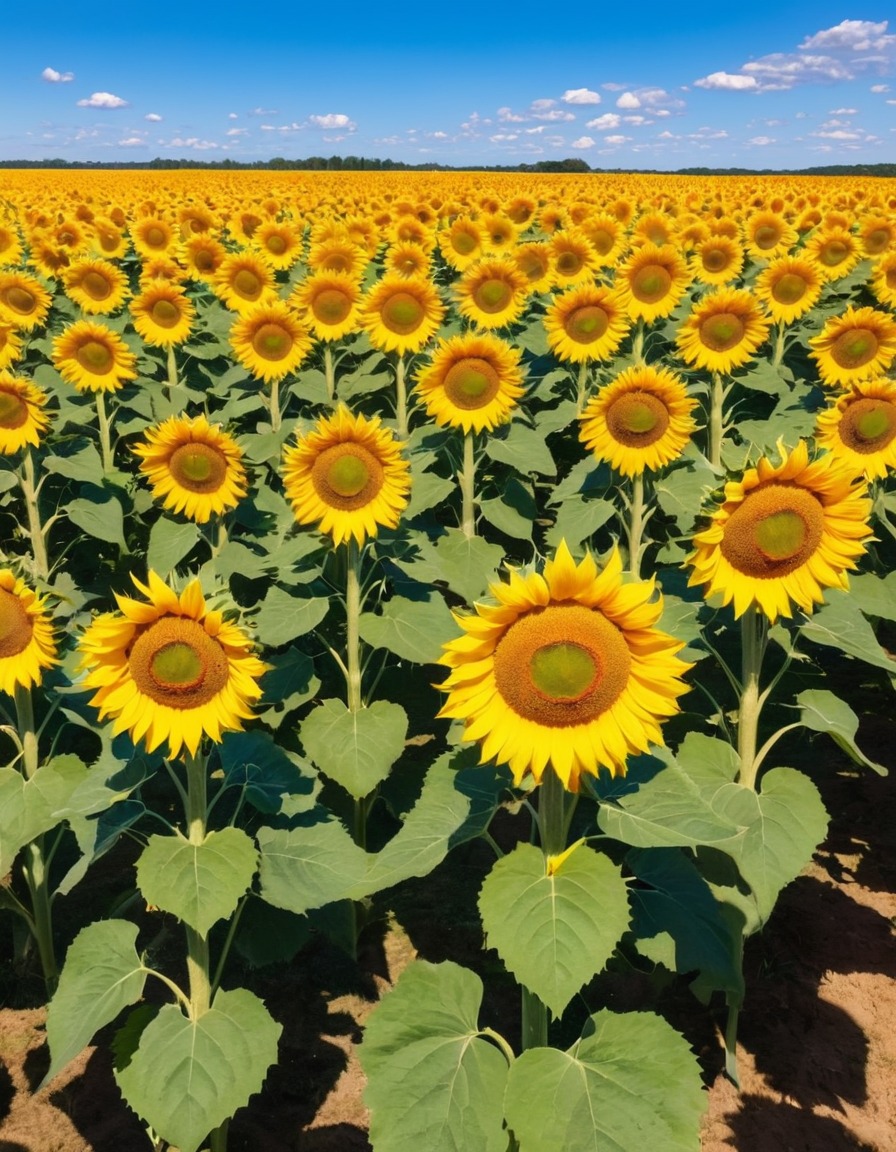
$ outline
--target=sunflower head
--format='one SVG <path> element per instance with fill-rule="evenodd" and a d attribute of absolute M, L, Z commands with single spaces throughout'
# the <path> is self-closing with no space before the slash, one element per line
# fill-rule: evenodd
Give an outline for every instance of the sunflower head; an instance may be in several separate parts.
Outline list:
<path fill-rule="evenodd" d="M 830 318 L 819 335 L 808 340 L 812 350 L 809 356 L 817 362 L 819 375 L 823 383 L 829 386 L 845 386 L 880 375 L 887 371 L 896 356 L 896 320 L 890 314 L 868 307 L 854 308 L 850 306 L 842 315 Z"/>
<path fill-rule="evenodd" d="M 523 372 L 520 363 L 520 352 L 490 333 L 471 333 L 452 337 L 441 342 L 435 351 L 429 364 L 417 372 L 417 387 L 426 404 L 427 411 L 439 425 L 461 428 L 464 432 L 490 430 L 508 419 L 525 390 L 522 386 Z"/>
<path fill-rule="evenodd" d="M 677 699 L 687 688 L 680 679 L 690 666 L 676 657 L 684 645 L 656 628 L 662 612 L 662 598 L 657 598 L 653 581 L 623 585 L 621 559 L 615 549 L 602 572 L 589 553 L 576 565 L 564 540 L 540 573 L 511 572 L 509 582 L 491 585 L 490 592 L 498 604 L 476 604 L 473 616 L 454 616 L 464 635 L 447 643 L 440 662 L 452 670 L 442 686 L 448 697 L 439 715 L 465 722 L 464 738 L 481 743 L 481 760 L 508 764 L 518 785 L 528 774 L 539 784 L 549 763 L 567 789 L 577 792 L 582 775 L 597 775 L 602 767 L 612 774 L 624 774 L 628 755 L 648 750 L 650 743 L 662 744 L 661 722 L 679 710 Z"/>
<path fill-rule="evenodd" d="M 292 304 L 317 339 L 331 341 L 339 340 L 350 333 L 359 330 L 361 291 L 355 276 L 345 272 L 331 272 L 321 271 L 308 276 L 296 286 L 290 298 Z"/>
<path fill-rule="evenodd" d="M 53 630 L 44 600 L 8 569 L 0 569 L 0 691 L 14 696 L 17 686 L 27 690 L 41 682 L 42 671 L 59 664 Z"/>
<path fill-rule="evenodd" d="M 86 259 L 72 263 L 62 276 L 66 294 L 85 312 L 91 314 L 111 314 L 121 307 L 128 293 L 127 277 L 115 264 L 103 259 Z"/>
<path fill-rule="evenodd" d="M 824 587 L 848 588 L 847 571 L 854 568 L 870 537 L 869 518 L 871 506 L 864 481 L 855 482 L 855 470 L 828 453 L 811 462 L 805 440 L 789 454 L 779 445 L 780 465 L 764 457 L 739 480 L 726 483 L 723 504 L 713 512 L 710 525 L 694 537 L 695 550 L 686 561 L 693 569 L 688 583 L 705 587 L 705 596 L 720 595 L 723 604 L 733 604 L 736 618 L 754 605 L 773 622 L 780 616 L 791 618 L 794 605 L 810 614 L 823 599 Z"/>
<path fill-rule="evenodd" d="M 155 280 L 146 284 L 140 294 L 131 302 L 130 310 L 136 330 L 147 344 L 158 347 L 169 348 L 184 343 L 190 336 L 195 315 L 195 308 L 181 287 L 166 280 Z"/>
<path fill-rule="evenodd" d="M 85 320 L 70 324 L 53 342 L 53 362 L 63 378 L 81 391 L 114 391 L 122 388 L 125 382 L 136 378 L 136 358 L 118 334 L 103 324 Z"/>
<path fill-rule="evenodd" d="M 696 304 L 687 318 L 679 327 L 676 340 L 682 358 L 692 366 L 716 372 L 725 373 L 748 362 L 767 337 L 770 324 L 758 301 L 749 291 L 741 289 L 719 288 Z"/>
<path fill-rule="evenodd" d="M 817 417 L 816 440 L 819 446 L 826 449 L 850 467 L 856 476 L 864 475 L 867 479 L 883 479 L 896 468 L 896 381 L 883 377 L 854 384 L 851 390 L 840 397 Z"/>
<path fill-rule="evenodd" d="M 384 275 L 368 292 L 363 301 L 361 311 L 361 324 L 366 330 L 373 345 L 383 351 L 395 351 L 400 355 L 419 351 L 436 333 L 444 317 L 445 309 L 437 290 L 427 278 L 420 276 L 406 277 L 394 274 Z"/>
<path fill-rule="evenodd" d="M 408 501 L 410 484 L 409 464 L 401 455 L 402 444 L 381 423 L 380 419 L 353 415 L 346 406 L 340 405 L 332 416 L 321 418 L 312 430 L 284 452 L 283 475 L 286 493 L 299 524 L 315 524 L 337 544 L 354 539 L 362 546 L 367 538 L 376 535 L 380 526 L 395 528 Z"/>
<path fill-rule="evenodd" d="M 242 314 L 262 303 L 267 303 L 275 294 L 274 288 L 275 284 L 273 270 L 254 252 L 246 251 L 229 254 L 221 263 L 212 283 L 214 289 L 227 307 Z"/>
<path fill-rule="evenodd" d="M 815 306 L 821 293 L 823 282 L 814 264 L 804 258 L 785 256 L 772 261 L 758 275 L 755 282 L 755 294 L 767 309 L 772 319 L 779 324 L 789 324 L 799 319 Z"/>
<path fill-rule="evenodd" d="M 530 286 L 514 260 L 508 256 L 483 259 L 471 265 L 463 273 L 455 288 L 460 314 L 471 320 L 480 328 L 489 329 L 503 327 L 518 321 L 525 308 Z"/>
<path fill-rule="evenodd" d="M 150 570 L 146 586 L 132 576 L 134 583 L 145 599 L 140 601 L 116 594 L 119 613 L 99 616 L 86 630 L 79 643 L 85 687 L 95 690 L 90 703 L 99 710 L 99 718 L 113 717 L 115 734 L 127 731 L 135 742 L 143 739 L 149 752 L 167 743 L 169 757 L 177 757 L 184 749 L 195 755 L 204 735 L 219 743 L 225 730 L 240 730 L 262 692 L 258 682 L 266 667 L 251 651 L 250 640 L 238 626 L 224 621 L 220 612 L 208 610 L 197 579 L 178 594 Z"/>
<path fill-rule="evenodd" d="M 22 272 L 0 272 L 0 322 L 4 322 L 23 329 L 30 330 L 43 325 L 49 311 L 52 300 L 51 296 L 36 277 Z"/>
<path fill-rule="evenodd" d="M 690 274 L 687 264 L 676 246 L 667 244 L 660 246 L 648 242 L 637 248 L 617 269 L 615 281 L 632 319 L 641 319 L 650 323 L 671 313 L 683 295 L 690 281 Z"/>
<path fill-rule="evenodd" d="M 274 299 L 244 312 L 231 328 L 230 341 L 240 363 L 254 376 L 268 382 L 281 379 L 297 368 L 312 347 L 308 333 L 296 314 L 284 301 Z"/>
<path fill-rule="evenodd" d="M 619 293 L 605 286 L 584 285 L 572 288 L 554 298 L 544 315 L 544 323 L 550 348 L 557 357 L 565 362 L 582 363 L 609 359 L 615 352 L 632 325 Z"/>
<path fill-rule="evenodd" d="M 0 453 L 11 455 L 29 446 L 37 447 L 50 422 L 43 410 L 49 397 L 30 381 L 13 375 L 0 368 Z"/>

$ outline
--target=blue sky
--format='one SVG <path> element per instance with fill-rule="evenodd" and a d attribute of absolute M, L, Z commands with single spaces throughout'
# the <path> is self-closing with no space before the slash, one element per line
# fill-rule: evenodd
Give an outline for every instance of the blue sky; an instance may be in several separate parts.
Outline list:
<path fill-rule="evenodd" d="M 755 0 L 748 6 L 696 0 L 684 5 L 638 3 L 572 6 L 521 0 L 513 5 L 463 0 L 418 9 L 407 1 L 357 11 L 347 4 L 281 5 L 180 0 L 160 10 L 148 5 L 50 3 L 14 5 L 4 16 L 4 61 L 0 79 L 0 159 L 149 160 L 155 157 L 255 160 L 342 154 L 450 164 L 510 164 L 581 155 L 592 167 L 673 169 L 691 165 L 777 168 L 896 160 L 896 20 L 891 6 L 872 2 L 859 11 L 822 0 L 810 6 Z"/>

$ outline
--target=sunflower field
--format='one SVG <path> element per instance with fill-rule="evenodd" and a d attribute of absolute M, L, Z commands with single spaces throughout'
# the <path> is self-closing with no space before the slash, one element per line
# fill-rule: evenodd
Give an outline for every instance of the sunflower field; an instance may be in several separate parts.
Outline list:
<path fill-rule="evenodd" d="M 734 1083 L 745 946 L 825 837 L 828 821 L 811 766 L 836 745 L 863 771 L 886 773 L 856 743 L 863 697 L 892 691 L 896 582 L 896 181 L 798 177 L 544 176 L 497 174 L 46 173 L 0 172 L 0 703 L 5 767 L 0 768 L 3 940 L 15 980 L 44 982 L 51 1080 L 110 1024 L 116 1084 L 146 1129 L 145 1149 L 225 1152 L 230 1118 L 264 1085 L 284 1031 L 253 983 L 256 970 L 289 963 L 315 934 L 330 933 L 350 956 L 404 883 L 427 876 L 455 850 L 480 838 L 495 854 L 475 901 L 496 980 L 514 988 L 519 1021 L 504 1035 L 483 1009 L 484 979 L 461 962 L 414 960 L 372 1012 L 360 1047 L 374 1152 L 548 1152 L 698 1150 L 706 1100 L 697 1059 L 683 1036 L 657 1012 L 611 1010 L 592 989 L 609 964 L 678 975 L 697 1013 L 715 1013 Z M 116 860 L 116 899 L 91 907 L 92 876 Z M 59 915 L 79 892 L 80 923 Z"/>

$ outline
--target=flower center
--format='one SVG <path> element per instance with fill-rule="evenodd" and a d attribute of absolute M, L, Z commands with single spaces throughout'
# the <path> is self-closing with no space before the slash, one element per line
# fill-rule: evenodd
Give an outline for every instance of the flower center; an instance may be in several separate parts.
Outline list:
<path fill-rule="evenodd" d="M 77 349 L 76 358 L 82 368 L 89 372 L 100 375 L 108 373 L 114 365 L 114 356 L 110 348 L 102 341 L 91 339 L 86 341 Z"/>
<path fill-rule="evenodd" d="M 166 616 L 153 623 L 136 638 L 128 655 L 129 670 L 140 692 L 157 703 L 181 710 L 195 709 L 207 704 L 227 685 L 229 675 L 227 654 L 218 641 L 208 635 L 198 622 L 189 618 Z"/>
<path fill-rule="evenodd" d="M 896 266 L 887 269 L 885 279 L 886 284 L 889 289 L 896 289 Z"/>
<path fill-rule="evenodd" d="M 777 302 L 786 305 L 796 304 L 804 295 L 808 288 L 807 282 L 800 274 L 789 272 L 781 276 L 775 283 L 772 289 L 772 295 Z"/>
<path fill-rule="evenodd" d="M 522 717 L 548 727 L 565 727 L 588 723 L 607 711 L 627 686 L 631 665 L 631 655 L 623 633 L 600 612 L 574 603 L 561 603 L 531 610 L 512 624 L 497 645 L 494 655 L 494 671 L 497 690 L 509 707 Z"/>
<path fill-rule="evenodd" d="M 19 597 L 5 589 L 0 589 L 0 658 L 7 658 L 15 656 L 24 651 L 32 639 L 33 629 L 33 622 Z"/>
<path fill-rule="evenodd" d="M 512 287 L 505 281 L 499 278 L 493 277 L 485 280 L 478 285 L 474 293 L 474 300 L 481 311 L 490 314 L 496 314 L 508 308 L 512 302 L 513 292 Z"/>
<path fill-rule="evenodd" d="M 445 377 L 443 387 L 448 398 L 456 407 L 464 409 L 478 409 L 486 406 L 498 392 L 500 387 L 500 377 L 492 364 L 484 359 L 476 357 L 467 357 L 452 365 Z"/>
<path fill-rule="evenodd" d="M 0 427 L 7 429 L 16 429 L 21 427 L 25 424 L 28 417 L 28 408 L 26 404 L 18 394 L 4 389 L 0 389 Z"/>
<path fill-rule="evenodd" d="M 112 294 L 112 285 L 106 277 L 95 270 L 91 270 L 84 277 L 80 285 L 81 289 L 94 300 L 99 301 L 107 299 Z"/>
<path fill-rule="evenodd" d="M 199 249 L 193 255 L 193 263 L 196 270 L 205 273 L 214 272 L 216 268 L 216 263 L 214 255 L 209 250 Z"/>
<path fill-rule="evenodd" d="M 724 312 L 711 315 L 701 322 L 699 331 L 702 345 L 714 352 L 724 352 L 736 347 L 744 337 L 745 327 L 741 318 L 733 313 Z"/>
<path fill-rule="evenodd" d="M 168 237 L 167 231 L 157 225 L 151 226 L 144 231 L 144 241 L 147 246 L 151 248 L 163 248 L 167 245 Z"/>
<path fill-rule="evenodd" d="M 606 311 L 598 305 L 585 305 L 574 310 L 566 319 L 564 327 L 567 335 L 574 341 L 581 344 L 588 344 L 601 338 L 606 332 L 609 326 L 609 317 Z"/>
<path fill-rule="evenodd" d="M 779 229 L 773 225 L 769 224 L 758 227 L 755 232 L 753 237 L 755 246 L 759 249 L 764 251 L 773 248 L 779 242 L 781 234 Z"/>
<path fill-rule="evenodd" d="M 617 442 L 630 447 L 645 447 L 654 443 L 662 437 L 669 425 L 670 420 L 667 408 L 659 398 L 651 393 L 642 391 L 632 391 L 623 394 L 609 406 L 606 412 L 606 422 L 611 435 Z"/>
<path fill-rule="evenodd" d="M 4 293 L 4 300 L 8 307 L 22 315 L 28 315 L 36 309 L 37 303 L 35 296 L 28 289 L 14 284 Z"/>
<path fill-rule="evenodd" d="M 395 292 L 387 299 L 381 309 L 381 316 L 382 322 L 386 328 L 395 333 L 402 335 L 410 334 L 418 328 L 425 318 L 425 311 L 419 299 L 408 292 Z"/>
<path fill-rule="evenodd" d="M 213 446 L 199 442 L 190 442 L 175 449 L 170 458 L 168 464 L 172 477 L 180 487 L 196 493 L 208 493 L 218 491 L 224 483 L 227 475 L 227 461 L 225 456 Z"/>
<path fill-rule="evenodd" d="M 268 251 L 277 256 L 283 255 L 287 250 L 288 246 L 285 238 L 278 234 L 272 234 L 267 236 L 264 242 Z"/>
<path fill-rule="evenodd" d="M 311 303 L 311 308 L 315 318 L 322 324 L 337 325 L 343 322 L 349 314 L 352 304 L 348 296 L 341 290 L 337 288 L 328 288 L 316 293 Z"/>
<path fill-rule="evenodd" d="M 584 260 L 580 254 L 572 251 L 565 251 L 558 256 L 556 262 L 557 272 L 564 276 L 570 277 L 575 275 L 580 271 L 584 264 Z"/>
<path fill-rule="evenodd" d="M 336 251 L 329 254 L 324 258 L 320 265 L 324 270 L 333 271 L 344 271 L 351 272 L 353 265 L 353 260 L 351 256 L 345 253 Z"/>
<path fill-rule="evenodd" d="M 857 369 L 867 364 L 874 359 L 878 351 L 878 339 L 876 334 L 868 328 L 855 328 L 847 331 L 838 336 L 833 345 L 830 353 L 835 362 L 841 367 L 847 369 Z"/>
<path fill-rule="evenodd" d="M 464 256 L 468 255 L 474 251 L 479 247 L 479 236 L 465 231 L 459 231 L 452 234 L 451 239 L 451 245 L 457 253 Z"/>
<path fill-rule="evenodd" d="M 536 281 L 542 278 L 547 272 L 547 264 L 545 259 L 537 254 L 529 252 L 518 258 L 517 265 L 524 276 L 530 281 Z"/>
<path fill-rule="evenodd" d="M 318 456 L 312 468 L 311 478 L 320 499 L 329 507 L 345 511 L 351 511 L 365 506 L 376 497 L 384 483 L 384 472 L 381 464 L 371 452 L 360 444 L 344 442 L 327 449 Z"/>
<path fill-rule="evenodd" d="M 773 482 L 749 492 L 724 526 L 721 553 L 735 569 L 745 575 L 760 578 L 776 578 L 797 570 L 816 552 L 824 531 L 824 513 L 821 503 L 811 492 L 790 484 Z"/>
<path fill-rule="evenodd" d="M 232 280 L 231 285 L 234 292 L 246 299 L 255 299 L 261 295 L 264 285 L 256 273 L 250 269 L 244 268 L 238 271 Z"/>
<path fill-rule="evenodd" d="M 655 303 L 663 299 L 669 291 L 672 285 L 672 278 L 667 268 L 657 264 L 648 264 L 638 270 L 631 279 L 631 291 L 633 296 L 640 301 L 646 303 Z"/>
<path fill-rule="evenodd" d="M 159 327 L 168 328 L 174 327 L 181 320 L 181 313 L 177 306 L 171 301 L 167 299 L 159 299 L 153 303 L 150 312 L 152 319 Z"/>
<path fill-rule="evenodd" d="M 722 248 L 711 248 L 706 250 L 702 254 L 702 262 L 706 271 L 713 272 L 719 272 L 725 269 L 728 265 L 730 261 L 730 253 Z"/>
<path fill-rule="evenodd" d="M 843 413 L 838 427 L 841 439 L 847 446 L 859 453 L 872 453 L 888 445 L 896 436 L 896 405 L 891 401 L 878 398 L 864 397 L 850 404 Z"/>
<path fill-rule="evenodd" d="M 891 238 L 891 234 L 889 228 L 885 227 L 879 227 L 874 229 L 864 237 L 866 251 L 871 254 L 877 254 L 884 250 L 888 245 Z"/>
<path fill-rule="evenodd" d="M 285 328 L 275 322 L 266 322 L 259 327 L 253 335 L 252 340 L 253 349 L 258 356 L 269 361 L 276 361 L 284 359 L 289 353 L 293 345 L 293 338 Z"/>
<path fill-rule="evenodd" d="M 833 267 L 843 262 L 850 254 L 850 247 L 840 240 L 832 240 L 823 245 L 819 253 L 819 259 L 822 264 L 829 267 Z"/>
<path fill-rule="evenodd" d="M 607 255 L 612 249 L 616 241 L 615 236 L 606 229 L 598 228 L 593 231 L 590 236 L 593 245 L 599 254 L 603 256 Z"/>

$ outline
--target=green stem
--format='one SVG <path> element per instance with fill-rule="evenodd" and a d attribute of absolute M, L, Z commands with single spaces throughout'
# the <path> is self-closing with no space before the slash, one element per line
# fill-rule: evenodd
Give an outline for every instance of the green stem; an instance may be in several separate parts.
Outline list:
<path fill-rule="evenodd" d="M 106 407 L 105 394 L 102 390 L 98 390 L 95 394 L 103 471 L 107 473 L 114 470 L 114 464 L 111 435 L 111 419 L 108 415 Z"/>
<path fill-rule="evenodd" d="M 270 408 L 270 415 L 272 431 L 279 432 L 282 422 L 280 403 L 280 380 L 275 378 L 271 383 Z"/>
<path fill-rule="evenodd" d="M 729 1002 L 725 1033 L 725 1073 L 739 1090 L 740 1086 L 736 1048 L 736 1042 L 738 1026 L 739 1008 Z"/>
<path fill-rule="evenodd" d="M 587 361 L 583 361 L 580 365 L 577 381 L 577 412 L 580 416 L 584 410 L 587 400 L 589 365 Z"/>
<path fill-rule="evenodd" d="M 635 580 L 640 580 L 640 564 L 642 549 L 642 541 L 645 522 L 644 517 L 644 494 L 645 490 L 644 475 L 642 471 L 632 476 L 632 491 L 629 515 L 628 531 L 629 571 Z"/>
<path fill-rule="evenodd" d="M 174 344 L 168 346 L 167 359 L 167 383 L 170 389 L 178 388 L 179 382 L 175 349 Z"/>
<path fill-rule="evenodd" d="M 332 347 L 327 341 L 324 346 L 324 366 L 328 399 L 331 405 L 334 403 L 336 391 L 335 368 Z"/>
<path fill-rule="evenodd" d="M 397 435 L 400 440 L 406 440 L 408 436 L 408 422 L 407 399 L 406 372 L 405 362 L 403 356 L 398 356 L 396 366 L 396 407 Z"/>
<path fill-rule="evenodd" d="M 347 704 L 350 712 L 359 712 L 362 707 L 360 645 L 359 631 L 361 608 L 360 547 L 355 539 L 351 538 L 347 545 L 346 608 L 346 660 Z"/>
<path fill-rule="evenodd" d="M 475 496 L 475 434 L 470 431 L 464 434 L 463 457 L 463 465 L 458 478 L 460 485 L 462 497 L 462 529 L 467 539 L 476 536 Z"/>
<path fill-rule="evenodd" d="M 786 329 L 783 322 L 779 322 L 776 326 L 775 333 L 775 347 L 772 362 L 772 366 L 777 368 L 782 363 L 785 347 L 785 333 Z"/>
<path fill-rule="evenodd" d="M 644 359 L 645 325 L 643 317 L 640 317 L 637 322 L 632 347 L 632 356 L 636 365 L 643 365 Z"/>
<path fill-rule="evenodd" d="M 558 855 L 565 851 L 570 822 L 577 798 L 576 794 L 568 793 L 553 767 L 547 766 L 544 771 L 538 795 L 538 825 L 540 842 L 545 858 Z"/>
<path fill-rule="evenodd" d="M 762 703 L 760 697 L 760 676 L 765 644 L 765 617 L 754 604 L 745 612 L 741 619 L 742 649 L 742 675 L 738 722 L 738 751 L 740 759 L 739 783 L 755 790 L 759 761 L 757 755 L 758 726 Z"/>
<path fill-rule="evenodd" d="M 724 389 L 721 374 L 714 371 L 712 378 L 710 397 L 710 408 L 708 426 L 708 459 L 713 468 L 721 469 L 721 452 L 724 427 Z"/>
<path fill-rule="evenodd" d="M 29 530 L 34 560 L 34 573 L 37 580 L 49 581 L 49 565 L 44 528 L 41 523 L 33 457 L 30 448 L 24 453 L 23 466 L 20 482 L 25 500 L 29 524 Z"/>
<path fill-rule="evenodd" d="M 187 964 L 191 1019 L 196 1020 L 209 1010 L 211 1003 L 211 988 L 208 939 L 189 925 L 185 925 L 187 945 Z M 207 775 L 205 758 L 200 750 L 194 755 L 185 750 L 184 757 L 187 787 L 186 819 L 189 843 L 199 846 L 206 838 L 207 794 Z"/>

